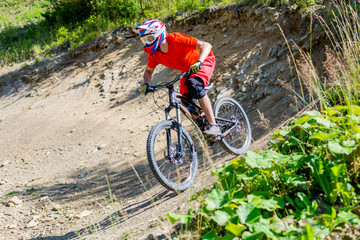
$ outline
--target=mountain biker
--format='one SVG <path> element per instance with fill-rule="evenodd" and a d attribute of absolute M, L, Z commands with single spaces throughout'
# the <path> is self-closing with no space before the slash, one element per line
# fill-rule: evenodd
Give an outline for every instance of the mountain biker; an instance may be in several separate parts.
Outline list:
<path fill-rule="evenodd" d="M 143 24 L 135 27 L 135 31 L 139 32 L 140 38 L 144 45 L 144 50 L 148 55 L 148 59 L 147 66 L 144 72 L 143 81 L 144 83 L 140 90 L 141 93 L 145 95 L 148 91 L 148 87 L 157 64 L 161 64 L 170 68 L 185 72 L 190 69 L 192 73 L 188 79 L 184 78 L 180 80 L 180 94 L 185 95 L 198 100 L 199 103 L 206 116 L 208 123 L 208 129 L 203 132 L 204 136 L 217 136 L 221 135 L 220 128 L 216 123 L 210 100 L 204 89 L 209 82 L 215 67 L 215 57 L 213 53 L 211 44 L 180 33 L 173 33 L 167 34 L 165 26 L 161 21 L 156 19 L 147 21 Z"/>

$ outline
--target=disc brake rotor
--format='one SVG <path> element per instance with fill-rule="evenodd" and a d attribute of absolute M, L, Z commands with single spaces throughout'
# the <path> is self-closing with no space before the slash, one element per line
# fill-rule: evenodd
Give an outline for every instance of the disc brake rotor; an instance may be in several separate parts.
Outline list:
<path fill-rule="evenodd" d="M 181 165 L 184 161 L 183 162 L 183 158 L 180 153 L 178 149 L 178 145 L 176 144 L 175 144 L 170 147 L 169 159 L 170 158 L 169 160 L 177 165 Z"/>

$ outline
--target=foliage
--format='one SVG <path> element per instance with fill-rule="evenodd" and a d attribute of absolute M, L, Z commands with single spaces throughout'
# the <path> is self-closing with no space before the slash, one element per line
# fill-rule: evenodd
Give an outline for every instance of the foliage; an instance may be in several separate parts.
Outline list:
<path fill-rule="evenodd" d="M 236 159 L 211 173 L 219 178 L 211 190 L 196 199 L 201 203 L 199 208 L 185 215 L 168 214 L 172 222 L 179 219 L 183 223 L 187 223 L 189 228 L 197 227 L 204 239 L 232 239 L 237 236 L 246 239 L 259 239 L 263 238 L 276 239 L 321 239 L 345 222 L 352 224 L 360 224 L 360 220 L 358 216 L 351 212 L 360 192 L 357 186 L 358 179 L 351 174 L 353 163 L 359 156 L 360 130 L 360 106 L 336 106 L 321 112 L 309 111 L 304 116 L 276 132 L 271 143 L 273 148 L 261 154 L 249 151 L 244 158 Z M 326 207 L 328 211 L 319 210 L 319 204 L 322 209 Z"/>
<path fill-rule="evenodd" d="M 187 229 L 196 229 L 204 239 L 325 239 L 332 231 L 341 229 L 344 223 L 359 225 L 358 207 L 360 190 L 359 180 L 360 136 L 359 65 L 358 31 L 359 21 L 358 14 L 351 4 L 347 4 L 342 1 L 336 8 L 332 27 L 319 17 L 333 45 L 333 59 L 324 63 L 328 71 L 327 79 L 323 79 L 318 76 L 312 63 L 310 53 L 305 57 L 309 67 L 313 72 L 309 74 L 311 83 L 310 98 L 316 109 L 320 104 L 319 110 L 308 111 L 300 118 L 275 132 L 269 144 L 272 148 L 261 154 L 249 151 L 244 158 L 237 159 L 212 172 L 218 179 L 212 189 L 203 191 L 202 197 L 196 197 L 200 204 L 199 208 L 192 210 L 185 217 L 177 216 L 178 219 L 187 220 Z"/>

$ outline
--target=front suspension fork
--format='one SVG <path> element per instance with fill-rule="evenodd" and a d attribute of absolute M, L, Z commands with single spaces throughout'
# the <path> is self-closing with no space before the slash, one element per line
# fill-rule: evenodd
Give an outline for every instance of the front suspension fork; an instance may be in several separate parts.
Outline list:
<path fill-rule="evenodd" d="M 183 152 L 182 133 L 182 127 L 180 115 L 180 106 L 177 102 L 175 105 L 176 113 L 176 121 L 172 121 L 172 122 L 175 126 L 177 130 L 178 134 L 177 133 L 178 139 L 178 149 L 176 149 L 177 153 L 176 152 L 176 157 L 181 157 L 184 155 Z M 167 146 L 168 156 L 170 156 L 171 148 L 172 144 L 171 140 L 171 136 L 170 129 L 168 129 L 166 135 L 167 133 Z M 169 115 L 170 109 L 168 108 L 165 109 L 166 120 L 169 120 Z"/>

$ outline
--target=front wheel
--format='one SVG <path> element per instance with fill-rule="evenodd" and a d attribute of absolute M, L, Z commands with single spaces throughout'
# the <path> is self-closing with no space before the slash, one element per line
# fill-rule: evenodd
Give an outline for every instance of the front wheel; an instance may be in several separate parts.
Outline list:
<path fill-rule="evenodd" d="M 220 127 L 224 136 L 219 142 L 226 151 L 231 154 L 237 155 L 245 153 L 249 149 L 251 142 L 251 129 L 249 121 L 245 112 L 241 106 L 237 101 L 232 98 L 228 97 L 223 97 L 216 101 L 214 105 L 214 113 L 217 123 Z"/>
<path fill-rule="evenodd" d="M 183 191 L 189 188 L 193 183 L 197 174 L 198 166 L 197 155 L 192 140 L 187 132 L 183 128 L 181 131 L 182 153 L 181 153 L 177 127 L 175 122 L 169 121 L 163 121 L 156 124 L 152 129 L 149 134 L 147 142 L 147 154 L 149 163 L 152 171 L 158 181 L 166 188 L 173 191 Z"/>

